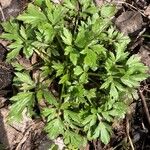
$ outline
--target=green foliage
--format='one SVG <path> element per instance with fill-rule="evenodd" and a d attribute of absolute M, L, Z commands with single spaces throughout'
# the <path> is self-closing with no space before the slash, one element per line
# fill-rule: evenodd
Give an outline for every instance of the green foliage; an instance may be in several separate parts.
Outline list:
<path fill-rule="evenodd" d="M 88 140 L 100 139 L 105 144 L 109 143 L 112 132 L 111 124 L 115 119 L 124 118 L 128 108 L 129 99 L 136 94 L 136 89 L 140 82 L 148 77 L 146 73 L 147 67 L 142 64 L 139 57 L 135 55 L 130 56 L 126 50 L 127 46 L 130 41 L 129 37 L 123 35 L 122 33 L 118 32 L 111 22 L 111 18 L 116 12 L 115 6 L 106 4 L 100 8 L 96 6 L 91 0 L 65 0 L 61 5 L 52 3 L 48 0 L 36 0 L 34 4 L 29 4 L 27 10 L 16 19 L 2 24 L 5 31 L 1 36 L 1 38 L 12 41 L 9 46 L 10 50 L 7 56 L 7 61 L 13 64 L 15 71 L 14 85 L 18 88 L 18 93 L 11 98 L 12 104 L 9 117 L 12 121 L 14 119 L 21 120 L 23 110 L 27 108 L 28 113 L 34 114 L 35 106 L 40 105 L 41 116 L 47 120 L 45 129 L 52 140 L 62 135 L 65 145 L 70 149 L 79 149 L 85 146 Z M 16 57 L 21 55 L 28 59 L 32 59 L 34 53 L 40 61 L 33 64 L 32 69 L 28 70 L 18 63 Z M 41 107 L 41 102 L 46 104 Z M 35 71 L 37 76 L 35 79 Z M 57 86 L 54 89 L 53 85 Z"/>

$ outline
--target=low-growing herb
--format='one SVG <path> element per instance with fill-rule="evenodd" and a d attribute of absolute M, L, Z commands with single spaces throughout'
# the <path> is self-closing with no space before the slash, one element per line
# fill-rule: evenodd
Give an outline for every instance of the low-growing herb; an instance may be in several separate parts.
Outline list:
<path fill-rule="evenodd" d="M 135 95 L 137 87 L 141 81 L 147 78 L 146 70 L 149 69 L 140 62 L 140 58 L 136 55 L 130 56 L 127 50 L 127 46 L 130 41 L 129 37 L 117 31 L 111 20 L 116 11 L 115 6 L 106 4 L 101 7 L 96 6 L 91 0 L 65 0 L 60 4 L 55 4 L 49 0 L 37 0 L 33 3 L 30 3 L 26 11 L 15 19 L 3 23 L 4 32 L 0 37 L 12 42 L 8 47 L 10 50 L 7 56 L 7 61 L 11 63 L 14 67 L 15 71 L 14 85 L 18 88 L 18 93 L 10 99 L 12 104 L 9 116 L 9 120 L 21 120 L 23 111 L 26 107 L 31 116 L 35 115 L 35 107 L 39 107 L 41 116 L 47 120 L 45 130 L 51 139 L 55 139 L 61 135 L 67 148 L 69 149 L 79 149 L 85 146 L 88 141 L 99 139 L 105 144 L 109 143 L 112 132 L 111 125 L 115 119 L 124 118 L 130 102 Z M 36 56 L 36 60 L 29 69 L 18 63 L 18 54 L 25 58 L 31 60 Z"/>

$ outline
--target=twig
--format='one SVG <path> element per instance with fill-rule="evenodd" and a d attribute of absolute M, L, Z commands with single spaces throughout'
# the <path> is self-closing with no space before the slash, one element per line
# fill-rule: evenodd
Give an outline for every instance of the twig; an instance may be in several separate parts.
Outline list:
<path fill-rule="evenodd" d="M 131 4 L 126 2 L 118 2 L 118 3 L 127 5 L 133 8 L 139 12 L 139 13 L 145 17 L 147 16 L 142 12 L 142 11 Z"/>
<path fill-rule="evenodd" d="M 21 140 L 19 142 L 16 148 L 16 150 L 20 150 L 22 146 L 28 139 L 29 137 L 30 139 L 30 135 L 32 132 L 33 131 L 31 125 L 26 131 L 23 136 Z"/>
<path fill-rule="evenodd" d="M 97 146 L 96 141 L 93 141 L 93 145 L 95 150 L 97 150 Z"/>
<path fill-rule="evenodd" d="M 128 139 L 132 150 L 135 150 L 133 143 L 130 136 L 129 129 L 129 120 L 127 115 L 126 120 L 126 129 L 127 137 Z"/>
<path fill-rule="evenodd" d="M 142 35 L 146 30 L 146 28 L 144 28 L 138 35 L 136 39 L 137 40 L 141 35 L 142 37 Z"/>
<path fill-rule="evenodd" d="M 6 21 L 6 19 L 2 8 L 1 1 L 0 3 L 0 12 L 2 16 L 2 21 Z"/>
<path fill-rule="evenodd" d="M 143 107 L 144 105 L 144 110 L 146 114 L 147 119 L 150 126 L 150 116 L 149 112 L 145 98 L 143 94 L 143 90 L 142 92 L 139 88 L 138 90 L 142 101 Z"/>
<path fill-rule="evenodd" d="M 89 150 L 90 148 L 89 142 L 86 146 L 85 150 Z"/>

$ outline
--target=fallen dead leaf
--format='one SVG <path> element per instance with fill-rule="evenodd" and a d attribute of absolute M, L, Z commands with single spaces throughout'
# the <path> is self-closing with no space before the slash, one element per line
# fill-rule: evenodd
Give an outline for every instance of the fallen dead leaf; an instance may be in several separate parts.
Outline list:
<path fill-rule="evenodd" d="M 104 0 L 95 0 L 96 5 L 98 6 L 102 6 L 104 2 Z"/>
<path fill-rule="evenodd" d="M 150 67 L 150 47 L 145 45 L 141 46 L 141 47 L 139 51 L 139 53 L 138 53 L 141 58 L 141 61 L 145 64 Z"/>
<path fill-rule="evenodd" d="M 120 31 L 124 33 L 126 35 L 128 35 L 130 33 L 134 33 L 136 31 L 140 30 L 142 28 L 143 24 L 143 20 L 142 16 L 139 12 L 133 11 L 125 11 L 127 12 L 123 12 L 116 20 L 115 23 L 117 27 L 118 27 Z"/>
<path fill-rule="evenodd" d="M 0 5 L 1 3 L 2 8 L 4 8 L 8 7 L 11 3 L 12 0 L 0 0 Z"/>
<path fill-rule="evenodd" d="M 145 15 L 148 16 L 149 20 L 150 18 L 150 3 L 144 12 Z"/>

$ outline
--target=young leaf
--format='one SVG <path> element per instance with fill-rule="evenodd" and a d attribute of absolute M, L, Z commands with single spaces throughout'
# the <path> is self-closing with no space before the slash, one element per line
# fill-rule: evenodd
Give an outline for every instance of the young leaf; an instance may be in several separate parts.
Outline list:
<path fill-rule="evenodd" d="M 86 55 L 84 59 L 84 64 L 87 66 L 92 67 L 90 68 L 97 67 L 97 54 L 95 52 L 90 49 L 86 49 Z"/>
<path fill-rule="evenodd" d="M 87 42 L 85 36 L 85 29 L 81 27 L 79 31 L 78 32 L 75 42 L 75 45 L 80 48 L 84 48 L 86 46 Z"/>
<path fill-rule="evenodd" d="M 7 61 L 10 62 L 10 60 L 14 59 L 15 58 L 16 58 L 20 51 L 20 50 L 23 46 L 22 45 L 19 47 L 14 49 L 10 52 L 7 54 Z"/>
<path fill-rule="evenodd" d="M 84 147 L 85 146 L 87 142 L 85 138 L 84 138 L 79 134 L 75 132 L 73 132 L 69 130 L 67 130 L 64 135 L 64 140 L 65 144 L 69 144 L 69 145 L 73 146 L 74 150 L 76 148 L 81 148 L 82 145 Z"/>
<path fill-rule="evenodd" d="M 16 72 L 15 75 L 17 76 L 17 80 L 21 81 L 22 82 L 26 83 L 30 85 L 33 85 L 34 87 L 34 83 L 31 78 L 29 74 L 25 73 Z"/>
<path fill-rule="evenodd" d="M 27 40 L 27 36 L 25 28 L 22 26 L 21 25 L 20 32 L 21 36 L 26 40 Z"/>
<path fill-rule="evenodd" d="M 66 74 L 62 76 L 60 82 L 59 80 L 59 84 L 63 84 L 68 82 L 69 77 L 68 74 Z"/>
<path fill-rule="evenodd" d="M 48 135 L 50 139 L 55 139 L 60 135 L 64 133 L 64 125 L 61 119 L 59 118 L 57 118 L 53 120 L 49 122 L 48 122 L 45 128 L 45 131 L 48 132 Z"/>
<path fill-rule="evenodd" d="M 47 117 L 47 122 L 49 122 L 53 120 L 53 119 L 57 117 L 57 114 L 56 109 L 52 108 L 44 108 L 43 112 L 42 113 L 43 116 L 46 117 Z"/>
<path fill-rule="evenodd" d="M 74 74 L 78 76 L 79 75 L 83 73 L 83 69 L 79 66 L 76 66 L 74 69 Z"/>
<path fill-rule="evenodd" d="M 68 116 L 69 116 L 69 118 L 77 123 L 81 124 L 81 122 L 80 118 L 77 113 L 69 110 L 64 110 L 64 114 Z"/>
<path fill-rule="evenodd" d="M 110 97 L 116 100 L 117 100 L 119 95 L 118 96 L 118 92 L 113 82 L 110 87 Z"/>
<path fill-rule="evenodd" d="M 64 70 L 64 65 L 60 63 L 53 62 L 53 66 L 52 66 L 56 71 L 56 73 L 57 71 L 56 76 L 59 76 L 63 74 Z"/>
<path fill-rule="evenodd" d="M 108 128 L 105 123 L 101 122 L 99 123 L 100 133 L 100 137 L 101 141 L 105 144 L 108 144 L 110 140 L 110 136 L 109 129 L 106 128 Z"/>
<path fill-rule="evenodd" d="M 101 9 L 101 15 L 104 17 L 111 17 L 115 15 L 116 11 L 116 7 L 114 5 L 110 5 L 106 4 L 107 5 L 103 5 Z"/>
<path fill-rule="evenodd" d="M 73 64 L 76 65 L 78 60 L 78 54 L 72 52 L 71 54 L 70 52 L 70 59 Z"/>
<path fill-rule="evenodd" d="M 43 92 L 45 100 L 50 104 L 56 106 L 57 108 L 58 104 L 57 100 L 50 91 L 44 90 Z"/>
<path fill-rule="evenodd" d="M 70 31 L 66 28 L 64 27 L 63 31 L 63 35 L 60 37 L 62 38 L 64 43 L 67 45 L 71 45 L 72 43 L 72 35 Z"/>
<path fill-rule="evenodd" d="M 40 8 L 30 3 L 28 6 L 27 12 L 17 17 L 19 18 L 16 19 L 23 21 L 23 22 L 31 24 L 33 27 L 40 24 L 41 23 L 46 22 L 47 21 L 46 17 L 40 10 Z"/>
<path fill-rule="evenodd" d="M 8 118 L 9 121 L 12 122 L 15 120 L 17 121 L 21 121 L 22 117 L 22 112 L 26 109 L 24 108 L 28 108 L 29 111 L 33 106 L 34 102 L 34 96 L 32 92 L 28 92 L 24 93 L 25 92 L 21 92 L 15 96 L 14 96 L 9 100 L 14 101 L 14 103 L 11 107 Z"/>

